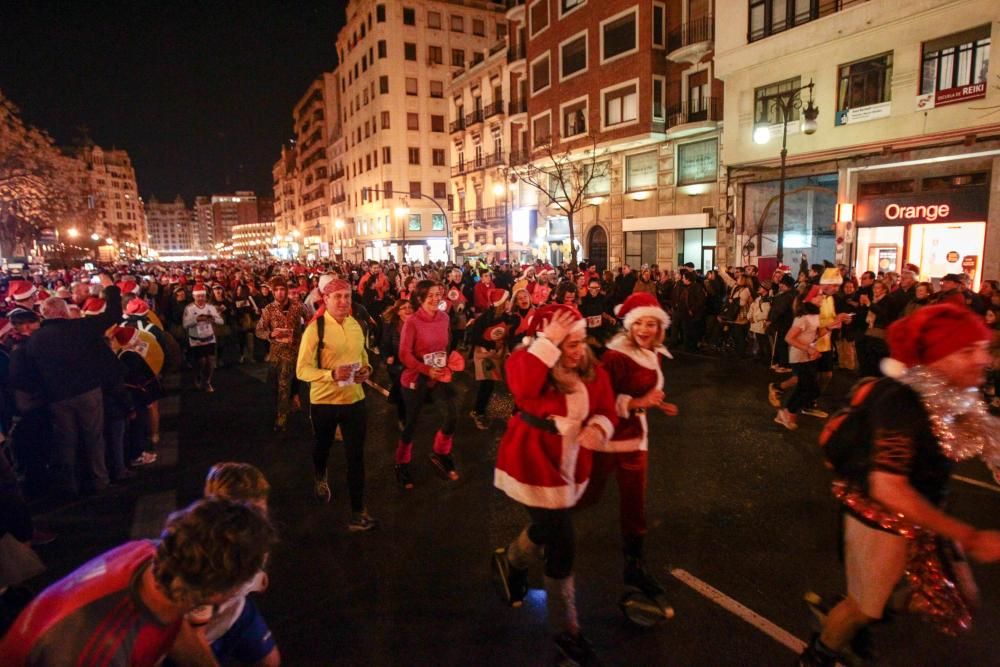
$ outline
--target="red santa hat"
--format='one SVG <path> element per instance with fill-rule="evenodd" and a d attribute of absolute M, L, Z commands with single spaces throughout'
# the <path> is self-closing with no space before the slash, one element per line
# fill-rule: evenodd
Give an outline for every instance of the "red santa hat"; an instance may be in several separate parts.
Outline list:
<path fill-rule="evenodd" d="M 119 326 L 114 329 L 113 338 L 118 345 L 123 348 L 127 347 L 134 343 L 139 338 L 139 331 L 137 328 L 128 326 Z"/>
<path fill-rule="evenodd" d="M 492 306 L 497 307 L 501 306 L 508 300 L 509 294 L 507 290 L 496 288 L 494 288 L 489 290 L 489 299 Z"/>
<path fill-rule="evenodd" d="M 944 303 L 923 308 L 891 324 L 887 332 L 887 341 L 892 359 L 908 367 L 930 364 L 977 342 L 991 340 L 991 332 L 986 326 L 982 318 L 967 308 L 951 303 Z M 889 367 L 890 371 L 899 370 Z"/>
<path fill-rule="evenodd" d="M 8 292 L 9 296 L 16 300 L 25 300 L 37 295 L 37 289 L 33 283 L 23 280 L 17 280 L 9 282 Z"/>
<path fill-rule="evenodd" d="M 123 294 L 138 294 L 139 290 L 139 287 L 135 281 L 129 280 L 123 280 L 125 281 L 120 281 L 117 285 L 122 293 Z"/>
<path fill-rule="evenodd" d="M 528 337 L 536 337 L 558 313 L 568 313 L 573 317 L 572 332 L 586 332 L 586 320 L 576 308 L 566 304 L 551 303 L 537 308 L 530 318 L 525 332 Z"/>
<path fill-rule="evenodd" d="M 207 291 L 206 286 L 202 283 L 198 283 L 194 285 L 192 291 L 192 295 L 196 296 L 199 294 L 203 295 L 207 295 Z"/>
<path fill-rule="evenodd" d="M 83 304 L 81 311 L 83 316 L 95 316 L 104 313 L 106 309 L 106 303 L 104 299 L 97 297 L 89 297 Z"/>
<path fill-rule="evenodd" d="M 142 299 L 134 298 L 129 301 L 125 309 L 126 315 L 145 315 L 149 310 L 149 305 Z"/>
<path fill-rule="evenodd" d="M 637 320 L 643 317 L 652 317 L 660 322 L 664 329 L 669 328 L 671 320 L 669 316 L 663 309 L 656 298 L 651 294 L 644 292 L 637 292 L 632 294 L 621 304 L 615 308 L 615 313 L 623 322 L 626 329 L 630 328 Z"/>
<path fill-rule="evenodd" d="M 776 269 L 777 270 L 786 273 L 790 273 L 791 269 L 789 265 L 783 264 L 779 264 Z"/>
<path fill-rule="evenodd" d="M 39 289 L 37 292 L 37 301 L 43 301 L 49 298 L 50 294 L 44 289 Z"/>

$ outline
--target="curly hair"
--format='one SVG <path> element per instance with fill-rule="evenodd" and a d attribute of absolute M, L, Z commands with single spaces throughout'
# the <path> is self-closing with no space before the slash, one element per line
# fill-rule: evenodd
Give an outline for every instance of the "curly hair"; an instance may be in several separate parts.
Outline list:
<path fill-rule="evenodd" d="M 171 514 L 162 530 L 153 565 L 154 578 L 167 597 L 177 604 L 194 607 L 210 597 L 228 592 L 250 579 L 263 568 L 267 555 L 276 539 L 275 529 L 265 515 L 251 504 L 222 498 L 208 498 L 194 502 L 186 508 Z"/>
<path fill-rule="evenodd" d="M 238 501 L 267 501 L 270 490 L 270 485 L 261 471 L 256 467 L 250 464 L 241 462 L 223 462 L 212 465 L 205 479 L 204 497 L 220 497 Z"/>

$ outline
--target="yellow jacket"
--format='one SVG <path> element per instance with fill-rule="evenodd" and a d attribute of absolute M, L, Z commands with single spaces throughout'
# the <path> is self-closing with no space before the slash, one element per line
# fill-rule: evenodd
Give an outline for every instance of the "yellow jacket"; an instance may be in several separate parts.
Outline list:
<path fill-rule="evenodd" d="M 348 316 L 341 325 L 328 313 L 324 313 L 324 337 L 321 355 L 321 367 L 316 367 L 316 357 L 318 342 L 318 329 L 315 321 L 309 324 L 303 333 L 297 359 L 296 374 L 299 379 L 310 383 L 310 401 L 315 404 L 351 404 L 364 399 L 363 385 L 357 383 L 341 386 L 333 378 L 333 371 L 339 366 L 360 362 L 361 369 L 369 366 L 363 330 L 353 317 Z"/>

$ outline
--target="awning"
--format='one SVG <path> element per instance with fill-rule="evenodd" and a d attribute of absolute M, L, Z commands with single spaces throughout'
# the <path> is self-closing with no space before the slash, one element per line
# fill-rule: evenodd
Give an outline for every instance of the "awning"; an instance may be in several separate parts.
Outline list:
<path fill-rule="evenodd" d="M 623 231 L 679 230 L 683 229 L 706 228 L 710 226 L 709 213 L 696 213 L 694 214 L 687 214 L 634 218 L 626 218 L 622 220 Z"/>

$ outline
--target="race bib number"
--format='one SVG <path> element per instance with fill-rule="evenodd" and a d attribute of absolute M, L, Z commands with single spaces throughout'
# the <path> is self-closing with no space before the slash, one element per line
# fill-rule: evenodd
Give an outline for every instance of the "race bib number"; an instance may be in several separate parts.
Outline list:
<path fill-rule="evenodd" d="M 461 293 L 457 289 L 453 288 L 448 292 L 448 300 L 453 302 L 457 302 L 461 297 Z"/>
<path fill-rule="evenodd" d="M 214 336 L 213 326 L 211 322 L 202 321 L 196 323 L 196 333 L 198 338 L 209 338 Z"/>
<path fill-rule="evenodd" d="M 602 316 L 600 315 L 587 316 L 586 325 L 589 328 L 596 328 L 601 326 L 602 322 Z"/>
<path fill-rule="evenodd" d="M 428 353 L 423 356 L 423 363 L 434 368 L 444 368 L 447 363 L 447 351 L 437 351 L 439 352 Z"/>
<path fill-rule="evenodd" d="M 497 326 L 493 327 L 488 331 L 488 338 L 493 341 L 497 341 L 501 340 L 505 337 L 506 333 L 506 327 L 502 325 Z"/>

